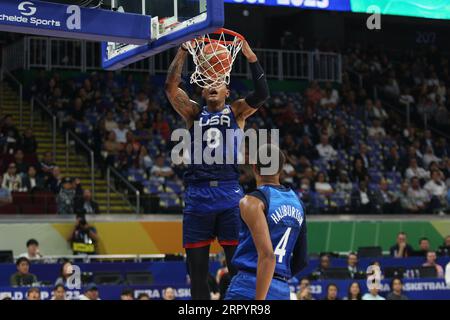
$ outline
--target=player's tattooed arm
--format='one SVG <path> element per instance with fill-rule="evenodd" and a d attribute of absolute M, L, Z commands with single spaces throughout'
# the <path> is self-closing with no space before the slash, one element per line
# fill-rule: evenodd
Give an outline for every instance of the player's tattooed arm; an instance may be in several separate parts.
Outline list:
<path fill-rule="evenodd" d="M 190 126 L 199 112 L 200 108 L 198 104 L 194 101 L 190 100 L 186 92 L 179 87 L 181 80 L 181 76 L 185 60 L 188 53 L 185 49 L 180 48 L 176 56 L 173 61 L 169 67 L 165 85 L 165 91 L 168 98 L 171 104 L 178 114 L 180 114 L 189 126 Z"/>
<path fill-rule="evenodd" d="M 245 196 L 240 202 L 241 216 L 249 228 L 258 254 L 257 270 L 256 293 L 255 300 L 265 300 L 275 271 L 276 260 L 265 214 L 264 213 L 264 203 L 256 197 L 250 196 Z"/>

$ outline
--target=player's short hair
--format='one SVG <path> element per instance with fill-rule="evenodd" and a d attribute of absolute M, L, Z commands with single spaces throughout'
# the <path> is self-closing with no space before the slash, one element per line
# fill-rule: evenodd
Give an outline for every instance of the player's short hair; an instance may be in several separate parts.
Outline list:
<path fill-rule="evenodd" d="M 277 146 L 273 144 L 263 144 L 258 150 L 256 166 L 256 171 L 261 175 L 261 169 L 267 168 L 271 168 L 273 164 L 274 159 L 278 159 L 278 167 L 276 173 L 273 175 L 277 175 L 281 173 L 286 162 L 286 157 L 283 151 Z M 270 163 L 263 163 L 260 157 L 261 154 L 266 155 L 270 158 Z"/>

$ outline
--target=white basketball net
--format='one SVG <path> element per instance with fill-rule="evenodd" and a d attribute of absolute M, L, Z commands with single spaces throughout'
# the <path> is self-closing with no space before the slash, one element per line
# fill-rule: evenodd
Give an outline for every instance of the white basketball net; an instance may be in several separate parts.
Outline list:
<path fill-rule="evenodd" d="M 240 37 L 222 31 L 217 33 L 209 34 L 185 43 L 185 46 L 193 57 L 193 60 L 196 67 L 195 71 L 191 76 L 191 84 L 196 84 L 203 88 L 217 88 L 225 84 L 229 86 L 231 69 L 238 54 L 242 48 L 243 42 Z"/>

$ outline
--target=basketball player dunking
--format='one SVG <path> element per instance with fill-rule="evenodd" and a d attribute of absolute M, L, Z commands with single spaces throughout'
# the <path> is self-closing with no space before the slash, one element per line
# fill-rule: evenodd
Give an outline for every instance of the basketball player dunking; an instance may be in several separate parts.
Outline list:
<path fill-rule="evenodd" d="M 236 272 L 230 263 L 238 244 L 240 225 L 239 201 L 244 196 L 239 183 L 239 172 L 236 157 L 234 164 L 190 164 L 184 176 L 186 186 L 184 215 L 183 220 L 183 245 L 186 251 L 188 267 L 191 281 L 191 293 L 192 299 L 210 300 L 210 293 L 208 283 L 210 244 L 216 237 L 224 250 L 231 278 Z M 217 140 L 212 144 L 214 148 L 223 148 L 223 158 L 226 159 L 226 129 L 244 129 L 246 119 L 256 112 L 269 97 L 269 90 L 264 72 L 249 44 L 244 40 L 242 52 L 249 62 L 255 88 L 246 98 L 235 101 L 230 105 L 225 104 L 230 94 L 229 89 L 225 84 L 218 88 L 205 88 L 201 93 L 206 102 L 206 106 L 202 107 L 188 97 L 185 91 L 179 88 L 183 66 L 188 53 L 184 46 L 180 47 L 174 60 L 169 68 L 165 88 L 169 100 L 173 107 L 184 119 L 188 128 L 191 132 L 192 150 L 194 149 L 194 139 L 201 139 L 193 136 L 194 126 L 199 125 L 203 133 L 220 131 L 222 139 Z M 202 148 L 211 147 L 210 143 L 201 140 Z M 237 155 L 238 143 L 234 142 L 234 155 Z"/>

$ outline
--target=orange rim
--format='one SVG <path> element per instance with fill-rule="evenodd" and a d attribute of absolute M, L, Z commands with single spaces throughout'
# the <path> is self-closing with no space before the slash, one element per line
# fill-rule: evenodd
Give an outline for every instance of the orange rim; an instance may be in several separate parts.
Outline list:
<path fill-rule="evenodd" d="M 212 34 L 216 34 L 221 35 L 222 33 L 225 34 L 239 38 L 241 41 L 245 41 L 245 37 L 238 33 L 228 29 L 222 28 L 219 29 L 211 33 Z M 203 37 L 202 41 L 203 40 L 205 42 L 209 42 L 218 43 L 224 45 L 231 45 L 235 43 L 235 41 L 220 40 Z"/>

